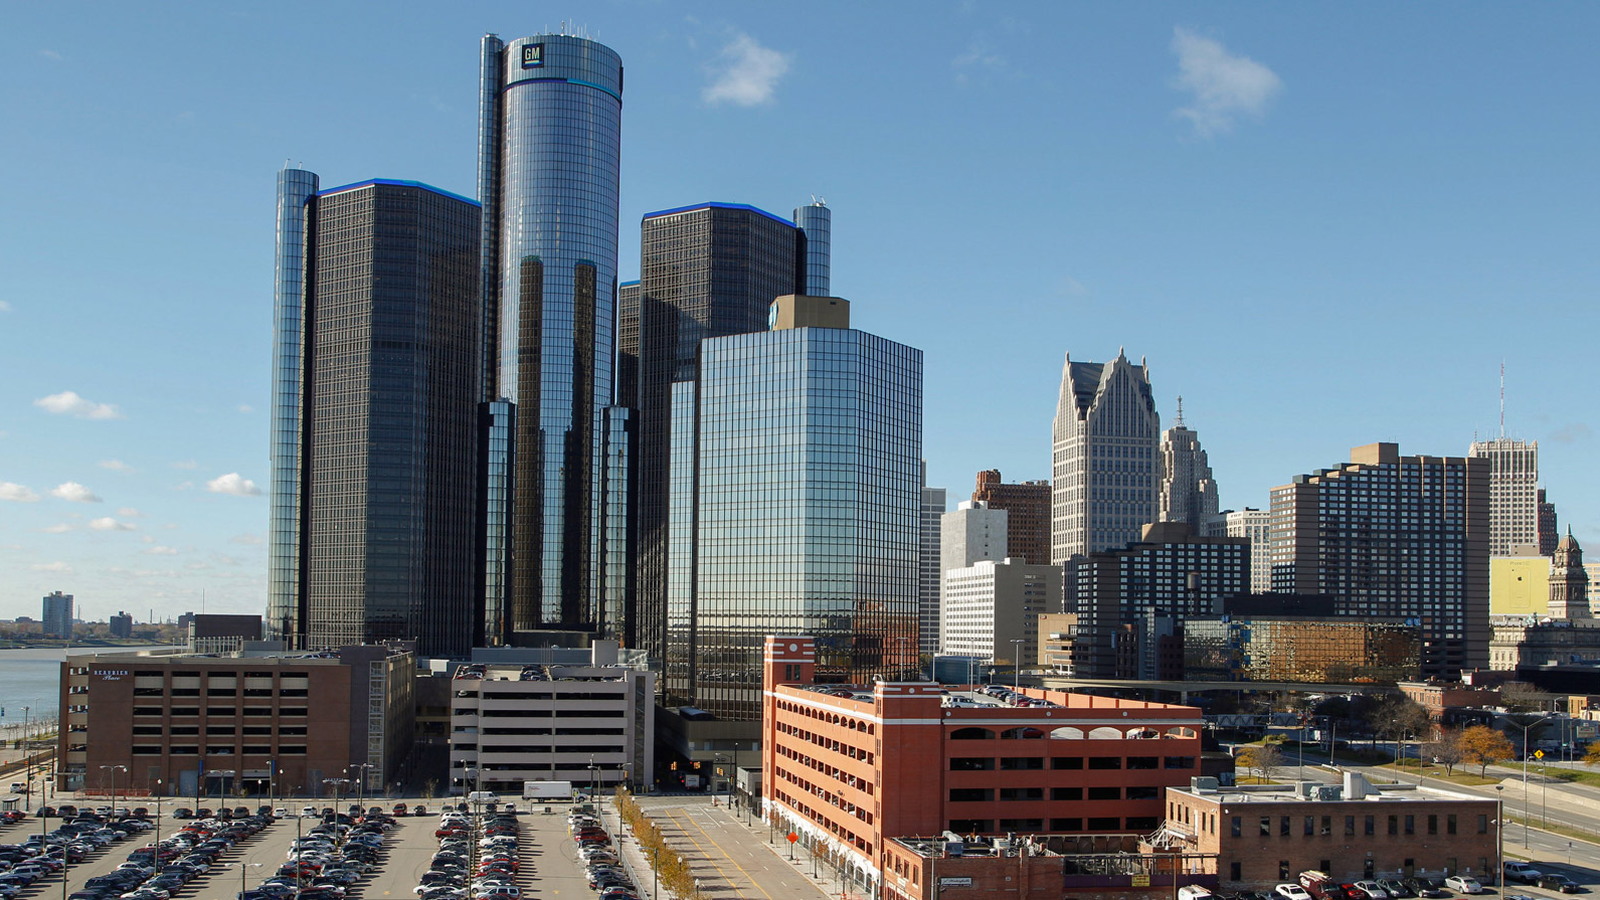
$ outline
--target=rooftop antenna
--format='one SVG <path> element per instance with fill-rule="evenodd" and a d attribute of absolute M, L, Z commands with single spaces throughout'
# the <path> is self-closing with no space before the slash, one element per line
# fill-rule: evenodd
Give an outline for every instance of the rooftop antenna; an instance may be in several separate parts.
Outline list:
<path fill-rule="evenodd" d="M 1500 404 L 1499 417 L 1499 436 L 1501 440 L 1505 439 L 1505 365 L 1503 359 L 1500 365 L 1500 385 L 1499 400 Z"/>
<path fill-rule="evenodd" d="M 1181 394 L 1177 398 L 1177 409 L 1175 427 L 1184 427 L 1182 400 Z"/>

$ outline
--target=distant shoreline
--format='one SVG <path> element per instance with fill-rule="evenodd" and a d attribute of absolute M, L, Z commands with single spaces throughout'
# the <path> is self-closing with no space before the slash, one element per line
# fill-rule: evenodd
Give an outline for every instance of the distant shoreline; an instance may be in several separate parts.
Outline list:
<path fill-rule="evenodd" d="M 0 649 L 0 660 L 64 660 L 67 655 L 76 656 L 100 654 L 125 653 L 152 650 L 170 650 L 178 645 L 151 644 L 132 644 L 130 645 L 74 645 L 70 647 L 25 647 Z"/>

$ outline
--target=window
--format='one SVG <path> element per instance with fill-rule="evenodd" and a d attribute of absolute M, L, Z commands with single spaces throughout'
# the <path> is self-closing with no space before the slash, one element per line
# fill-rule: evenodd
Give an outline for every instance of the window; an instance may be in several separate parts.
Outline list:
<path fill-rule="evenodd" d="M 1231 818 L 1230 836 L 1236 838 L 1242 837 L 1242 821 L 1241 817 L 1235 816 Z M 1240 880 L 1236 878 L 1233 880 Z"/>
<path fill-rule="evenodd" d="M 1291 817 L 1287 816 L 1281 816 L 1279 824 L 1279 835 L 1286 837 L 1291 834 Z"/>
<path fill-rule="evenodd" d="M 1122 759 L 1118 757 L 1091 757 L 1088 761 L 1088 768 L 1091 770 L 1117 770 L 1122 768 Z"/>
<path fill-rule="evenodd" d="M 1486 834 L 1488 830 L 1488 816 L 1485 814 L 1480 814 L 1478 817 L 1477 834 Z"/>
<path fill-rule="evenodd" d="M 1235 882 L 1242 881 L 1242 867 L 1241 863 L 1237 861 L 1230 862 L 1230 880 Z"/>
<path fill-rule="evenodd" d="M 995 769 L 994 758 L 950 758 L 950 771 L 986 771 Z"/>
<path fill-rule="evenodd" d="M 1155 786 L 1134 786 L 1126 788 L 1125 796 L 1127 800 L 1153 800 L 1158 798 L 1160 789 Z"/>
<path fill-rule="evenodd" d="M 1321 821 L 1320 834 L 1325 836 L 1332 835 L 1332 825 L 1331 816 L 1325 816 L 1327 815 L 1321 817 Z"/>
<path fill-rule="evenodd" d="M 1092 817 L 1087 820 L 1087 830 L 1092 831 L 1116 831 L 1122 829 L 1122 821 L 1117 817 Z"/>
<path fill-rule="evenodd" d="M 1082 830 L 1083 822 L 1081 818 L 1070 817 L 1068 818 L 1052 818 L 1050 821 L 1050 827 L 1052 831 L 1070 832 Z"/>
<path fill-rule="evenodd" d="M 949 791 L 949 801 L 954 802 L 976 802 L 989 801 L 993 799 L 994 793 L 992 789 L 982 788 L 954 788 Z"/>
<path fill-rule="evenodd" d="M 1398 817 L 1395 815 L 1389 815 L 1388 820 L 1387 835 L 1394 836 L 1398 834 Z"/>
<path fill-rule="evenodd" d="M 1052 759 L 1052 768 L 1059 770 L 1080 770 L 1084 768 L 1083 757 L 1058 757 Z"/>
<path fill-rule="evenodd" d="M 1345 836 L 1354 836 L 1356 833 L 1356 827 L 1355 816 L 1348 814 L 1345 818 L 1345 828 L 1344 832 Z"/>
<path fill-rule="evenodd" d="M 1031 801 L 1042 800 L 1044 796 L 1042 788 L 1034 787 L 1022 787 L 1018 788 L 1001 788 L 999 792 L 999 800 L 1004 801 Z"/>
<path fill-rule="evenodd" d="M 1259 834 L 1263 837 L 1271 837 L 1271 816 L 1261 816 L 1259 823 Z"/>
<path fill-rule="evenodd" d="M 1087 794 L 1089 800 L 1117 800 L 1121 799 L 1121 790 L 1117 787 L 1089 787 Z"/>
<path fill-rule="evenodd" d="M 1410 836 L 1415 834 L 1415 816 L 1409 814 L 1404 816 L 1404 834 Z"/>
<path fill-rule="evenodd" d="M 1056 787 L 1051 789 L 1051 801 L 1075 801 L 1083 799 L 1083 789 L 1079 787 Z"/>
<path fill-rule="evenodd" d="M 1279 873 L 1278 878 L 1282 881 L 1289 881 L 1291 868 L 1288 860 L 1280 860 L 1279 865 Z"/>
<path fill-rule="evenodd" d="M 1005 757 L 1000 760 L 1000 770 L 1035 770 L 1043 768 L 1043 757 Z"/>
<path fill-rule="evenodd" d="M 1375 816 L 1367 815 L 1364 819 L 1364 836 L 1375 836 Z"/>

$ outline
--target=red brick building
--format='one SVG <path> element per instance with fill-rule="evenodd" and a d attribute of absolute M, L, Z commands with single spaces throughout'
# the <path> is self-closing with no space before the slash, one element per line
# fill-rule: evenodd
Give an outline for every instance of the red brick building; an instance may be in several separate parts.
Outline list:
<path fill-rule="evenodd" d="M 1314 784 L 1219 787 L 1214 783 L 1167 790 L 1167 832 L 1187 849 L 1216 856 L 1220 882 L 1225 886 L 1264 888 L 1294 880 L 1304 870 L 1325 871 L 1340 881 L 1425 874 L 1440 877 L 1460 873 L 1481 877 L 1495 871 L 1498 854 L 1499 801 L 1412 785 L 1372 785 L 1357 773 L 1347 773 L 1343 786 Z"/>
<path fill-rule="evenodd" d="M 1163 787 L 1186 786 L 1199 772 L 1201 714 L 1194 708 L 1025 688 L 1029 705 L 1013 704 L 979 693 L 928 682 L 880 682 L 869 687 L 813 684 L 816 645 L 807 637 L 768 637 L 765 646 L 762 754 L 765 813 L 770 820 L 845 868 L 858 884 L 881 884 L 887 839 L 955 833 L 969 836 L 1040 835 L 1136 835 L 1157 832 L 1164 816 Z"/>

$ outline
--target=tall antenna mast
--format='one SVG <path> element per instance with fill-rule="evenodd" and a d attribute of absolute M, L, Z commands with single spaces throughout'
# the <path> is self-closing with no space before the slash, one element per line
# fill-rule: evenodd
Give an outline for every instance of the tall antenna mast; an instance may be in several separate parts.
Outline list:
<path fill-rule="evenodd" d="M 1182 408 L 1182 398 L 1180 394 L 1177 398 L 1176 427 L 1184 427 L 1183 413 Z"/>
<path fill-rule="evenodd" d="M 1505 365 L 1503 359 L 1500 365 L 1500 394 L 1499 399 L 1500 403 L 1499 430 L 1499 436 L 1502 441 L 1505 437 Z"/>

